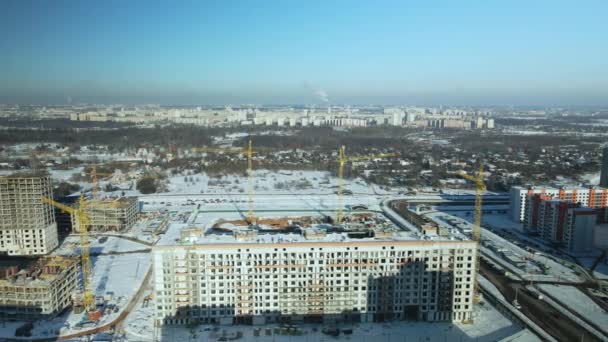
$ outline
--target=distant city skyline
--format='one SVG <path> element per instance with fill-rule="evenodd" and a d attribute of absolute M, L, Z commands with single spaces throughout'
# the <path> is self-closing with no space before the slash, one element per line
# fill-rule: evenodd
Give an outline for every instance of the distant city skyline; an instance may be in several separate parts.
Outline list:
<path fill-rule="evenodd" d="M 602 0 L 579 3 L 564 1 L 512 1 L 496 4 L 473 1 L 380 1 L 233 2 L 105 1 L 8 1 L 0 3 L 0 103 L 57 104 L 72 102 L 139 104 L 144 103 L 173 104 L 327 104 L 512 105 L 608 105 L 608 47 L 605 43 L 608 32 L 605 22 L 608 2 Z"/>

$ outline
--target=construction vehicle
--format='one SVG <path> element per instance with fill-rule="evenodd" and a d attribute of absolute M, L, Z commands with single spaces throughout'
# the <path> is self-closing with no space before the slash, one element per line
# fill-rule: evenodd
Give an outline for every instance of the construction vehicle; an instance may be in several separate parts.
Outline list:
<path fill-rule="evenodd" d="M 469 175 L 461 171 L 459 175 L 475 184 L 476 191 L 474 213 L 474 221 L 472 235 L 472 240 L 477 242 L 477 252 L 476 269 L 474 283 L 475 294 L 473 299 L 478 303 L 480 300 L 480 294 L 477 276 L 479 272 L 480 256 L 481 231 L 482 215 L 482 195 L 487 189 L 484 183 L 484 172 L 483 163 L 480 161 L 480 166 L 477 174 L 474 176 Z"/>
<path fill-rule="evenodd" d="M 80 238 L 81 258 L 81 264 L 83 283 L 83 292 L 82 303 L 84 308 L 87 313 L 95 312 L 95 297 L 92 288 L 92 273 L 90 260 L 89 241 L 88 227 L 90 222 L 89 218 L 86 212 L 87 202 L 83 194 L 81 194 L 79 200 L 79 205 L 77 209 L 55 201 L 49 198 L 42 198 L 42 201 L 70 214 L 75 217 Z"/>
<path fill-rule="evenodd" d="M 257 152 L 253 150 L 252 140 L 250 138 L 246 149 L 242 148 L 210 148 L 206 147 L 194 148 L 192 150 L 193 152 L 202 153 L 225 153 L 246 154 L 247 158 L 247 167 L 248 187 L 247 191 L 248 197 L 248 203 L 247 222 L 251 225 L 255 225 L 256 218 L 254 214 L 253 197 L 254 190 L 253 181 L 253 166 L 252 162 L 253 154 Z"/>
<path fill-rule="evenodd" d="M 350 157 L 346 157 L 345 152 L 345 147 L 343 144 L 339 149 L 338 160 L 339 164 L 338 175 L 338 207 L 336 219 L 336 224 L 341 224 L 343 220 L 343 191 L 343 180 L 344 168 L 345 164 L 349 162 L 364 161 L 372 159 L 391 157 L 396 156 L 396 154 L 380 154 L 360 156 Z"/>

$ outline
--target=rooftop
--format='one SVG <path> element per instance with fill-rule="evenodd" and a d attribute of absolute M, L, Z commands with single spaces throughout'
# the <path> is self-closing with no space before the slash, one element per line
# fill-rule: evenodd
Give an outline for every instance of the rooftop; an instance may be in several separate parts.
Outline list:
<path fill-rule="evenodd" d="M 358 212 L 345 216 L 344 222 L 339 225 L 332 223 L 332 219 L 313 211 L 288 213 L 282 212 L 265 212 L 263 216 L 257 219 L 257 224 L 249 226 L 240 213 L 236 212 L 219 212 L 199 213 L 190 223 L 172 222 L 166 233 L 157 244 L 157 246 L 185 246 L 227 244 L 258 244 L 320 242 L 375 242 L 398 241 L 418 241 L 422 240 L 445 241 L 456 240 L 455 238 L 435 236 L 424 236 L 420 233 L 402 229 L 397 226 L 382 214 L 373 212 Z"/>
<path fill-rule="evenodd" d="M 116 208 L 124 208 L 129 206 L 138 201 L 136 197 L 116 197 L 118 198 L 99 199 L 93 200 L 89 200 L 86 205 L 93 207 Z M 78 206 L 78 202 L 76 202 L 74 206 Z"/>
<path fill-rule="evenodd" d="M 21 286 L 25 287 L 42 286 L 47 286 L 55 280 L 63 276 L 64 271 L 78 263 L 78 257 L 52 256 L 54 257 L 43 257 L 36 259 L 27 259 L 21 258 L 17 259 L 13 262 L 5 262 L 0 265 L 0 286 Z"/>
<path fill-rule="evenodd" d="M 597 186 L 562 186 L 556 185 L 540 186 L 536 186 L 529 185 L 525 186 L 512 186 L 511 189 L 519 190 L 520 191 L 540 189 L 545 190 L 558 190 L 562 189 L 567 191 L 576 190 L 588 190 L 592 189 L 601 190 L 608 190 L 608 188 L 605 188 Z"/>
<path fill-rule="evenodd" d="M 50 177 L 50 174 L 44 170 L 39 171 L 35 171 L 29 170 L 27 171 L 16 172 L 6 175 L 4 175 L 0 176 L 0 179 L 9 179 L 28 178 L 35 178 L 46 177 Z"/>

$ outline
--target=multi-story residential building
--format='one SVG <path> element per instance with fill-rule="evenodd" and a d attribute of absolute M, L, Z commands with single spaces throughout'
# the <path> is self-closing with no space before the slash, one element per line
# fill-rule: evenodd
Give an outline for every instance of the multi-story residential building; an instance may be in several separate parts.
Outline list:
<path fill-rule="evenodd" d="M 53 209 L 51 205 L 42 202 L 42 198 L 52 198 L 52 188 L 50 176 L 45 173 L 23 173 L 4 177 L 0 177 L 0 251 L 14 256 L 23 255 L 43 255 L 48 253 L 58 246 L 57 228 Z"/>
<path fill-rule="evenodd" d="M 552 243 L 561 245 L 572 252 L 581 252 L 590 251 L 593 246 L 593 235 L 597 220 L 597 210 L 590 208 L 583 208 L 577 203 L 570 202 L 563 200 L 554 200 L 549 196 L 541 194 L 534 194 L 530 196 L 524 228 L 529 232 L 538 233 L 545 240 Z"/>
<path fill-rule="evenodd" d="M 606 188 L 608 188 L 608 145 L 607 145 L 603 147 L 602 152 L 602 164 L 600 176 L 599 186 Z"/>
<path fill-rule="evenodd" d="M 594 232 L 597 220 L 597 211 L 590 208 L 578 208 L 571 210 L 567 217 L 566 229 L 564 233 L 564 244 L 567 249 L 572 252 L 587 252 L 591 251 L 594 245 Z"/>
<path fill-rule="evenodd" d="M 54 315 L 61 312 L 72 303 L 72 294 L 76 291 L 78 284 L 78 257 L 62 257 L 56 256 L 54 257 L 42 257 L 38 259 L 30 259 L 26 261 L 21 260 L 13 264 L 0 263 L 0 316 L 4 319 L 38 319 Z"/>
<path fill-rule="evenodd" d="M 564 200 L 568 202 L 579 203 L 583 207 L 587 207 L 596 209 L 598 216 L 598 222 L 608 222 L 608 189 L 604 188 L 592 187 L 561 188 L 543 187 L 527 187 L 515 186 L 510 188 L 510 213 L 511 217 L 514 222 L 525 222 L 527 210 L 526 209 L 531 195 L 538 194 L 551 197 L 549 198 Z"/>
<path fill-rule="evenodd" d="M 88 230 L 97 231 L 124 231 L 130 229 L 136 222 L 139 211 L 137 197 L 120 197 L 120 198 L 108 200 L 96 200 L 88 202 L 85 211 L 88 216 L 90 224 Z M 71 215 L 73 229 L 78 229 L 77 216 Z M 78 206 L 77 202 L 74 206 Z"/>
<path fill-rule="evenodd" d="M 179 230 L 180 226 L 172 225 L 168 232 L 153 250 L 154 284 L 156 303 L 156 324 L 185 324 L 193 322 L 218 323 L 249 323 L 258 324 L 283 321 L 353 321 L 370 322 L 397 319 L 436 321 L 466 321 L 472 319 L 477 244 L 472 241 L 449 240 L 439 238 L 423 240 L 411 233 L 398 230 L 373 229 L 358 237 L 347 232 L 335 232 L 321 227 L 297 228 L 292 231 L 279 233 L 239 227 L 224 228 L 219 232 L 209 228 Z"/>

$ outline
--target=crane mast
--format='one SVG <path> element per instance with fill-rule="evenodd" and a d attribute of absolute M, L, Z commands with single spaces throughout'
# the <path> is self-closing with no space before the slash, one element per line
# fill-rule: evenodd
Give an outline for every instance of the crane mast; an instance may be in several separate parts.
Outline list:
<path fill-rule="evenodd" d="M 343 212 L 343 184 L 344 168 L 345 164 L 349 162 L 362 161 L 373 159 L 391 157 L 395 156 L 397 154 L 380 154 L 361 156 L 350 157 L 346 157 L 345 152 L 345 146 L 343 145 L 339 148 L 338 159 L 339 166 L 338 171 L 338 207 L 336 219 L 336 224 L 341 224 L 343 220 L 344 213 Z"/>
<path fill-rule="evenodd" d="M 476 189 L 474 213 L 474 220 L 472 236 L 473 241 L 477 241 L 477 259 L 475 265 L 476 269 L 474 282 L 475 296 L 475 300 L 479 301 L 480 296 L 478 278 L 480 259 L 481 230 L 482 216 L 482 195 L 487 189 L 484 183 L 484 171 L 483 164 L 481 161 L 478 172 L 474 177 L 463 172 L 459 173 L 462 177 L 474 183 Z"/>
<path fill-rule="evenodd" d="M 247 148 L 243 149 L 243 148 L 236 149 L 230 148 L 226 149 L 220 148 L 209 148 L 205 147 L 195 148 L 192 149 L 193 152 L 208 153 L 228 153 L 245 154 L 247 158 L 247 170 L 246 170 L 248 181 L 247 187 L 248 203 L 247 220 L 249 224 L 255 224 L 256 219 L 254 212 L 254 202 L 253 198 L 254 194 L 253 175 L 253 154 L 257 152 L 253 150 L 253 144 L 251 138 L 248 142 Z"/>
<path fill-rule="evenodd" d="M 87 312 L 95 311 L 95 297 L 92 288 L 92 275 L 90 259 L 89 236 L 87 227 L 90 225 L 90 221 L 86 211 L 87 202 L 82 193 L 79 199 L 79 207 L 76 209 L 53 200 L 49 198 L 42 198 L 43 202 L 56 207 L 72 215 L 75 219 L 80 238 L 81 258 L 81 265 L 83 280 L 83 305 Z"/>
<path fill-rule="evenodd" d="M 247 169 L 248 183 L 248 211 L 247 218 L 250 224 L 255 224 L 254 220 L 255 221 L 253 205 L 253 194 L 254 190 L 253 181 L 253 170 L 252 159 L 253 153 L 252 144 L 252 140 L 249 140 L 248 145 L 247 153 L 248 165 Z"/>

